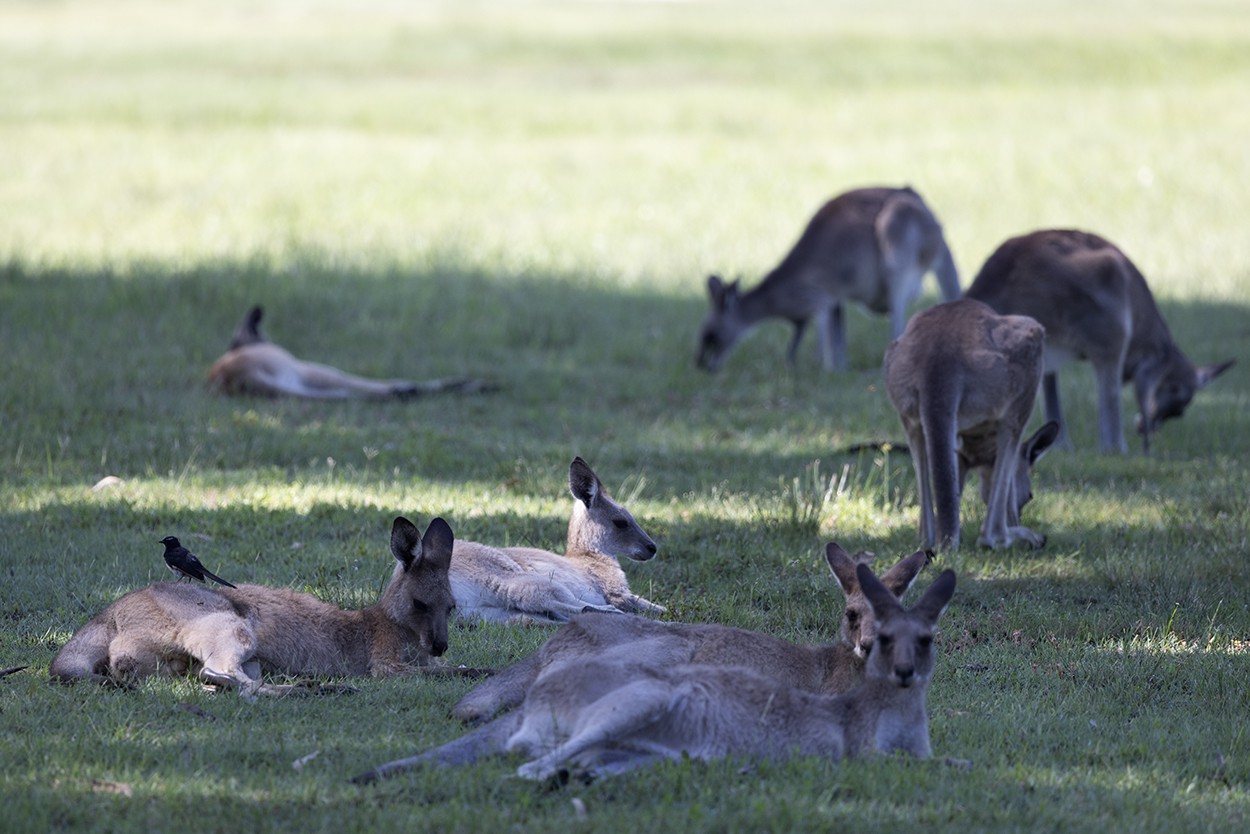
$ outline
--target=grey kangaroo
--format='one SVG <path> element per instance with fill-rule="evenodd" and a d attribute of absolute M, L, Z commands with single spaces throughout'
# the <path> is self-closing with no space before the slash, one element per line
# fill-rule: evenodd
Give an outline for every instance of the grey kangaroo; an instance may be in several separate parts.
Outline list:
<path fill-rule="evenodd" d="M 760 322 L 771 317 L 789 320 L 795 329 L 786 354 L 787 363 L 794 364 L 799 344 L 810 320 L 817 321 L 821 359 L 826 370 L 844 370 L 847 366 L 844 306 L 852 301 L 877 314 L 890 314 L 892 339 L 903 331 L 907 306 L 918 296 L 925 273 L 934 271 L 946 301 L 960 297 L 958 272 L 942 232 L 941 225 L 917 192 L 909 188 L 876 187 L 851 190 L 830 200 L 817 212 L 787 256 L 755 288 L 742 293 L 738 280 L 728 284 L 715 275 L 707 279 L 710 309 L 702 325 L 696 364 L 707 371 L 717 371 L 733 347 Z"/>
<path fill-rule="evenodd" d="M 557 631 L 538 651 L 478 684 L 453 707 L 451 714 L 469 723 L 486 722 L 466 735 L 431 750 L 379 766 L 355 778 L 356 782 L 366 782 L 427 764 L 442 766 L 466 764 L 503 751 L 505 742 L 520 727 L 520 712 L 496 713 L 521 705 L 529 688 L 543 671 L 561 664 L 590 661 L 607 653 L 670 667 L 690 663 L 749 667 L 786 685 L 822 694 L 839 694 L 853 689 L 863 678 L 865 661 L 877 632 L 877 619 L 858 576 L 857 567 L 872 558 L 864 553 L 851 556 L 832 541 L 825 548 L 826 562 L 847 598 L 837 642 L 821 645 L 798 645 L 761 633 L 722 625 L 661 622 L 633 616 L 581 615 Z M 900 560 L 880 578 L 890 593 L 901 598 L 933 555 L 931 551 L 919 551 Z"/>
<path fill-rule="evenodd" d="M 494 547 L 474 542 L 456 540 L 449 577 L 460 615 L 505 623 L 564 622 L 584 611 L 660 613 L 667 609 L 631 592 L 618 558 L 647 562 L 657 554 L 656 544 L 623 506 L 612 499 L 584 459 L 577 456 L 569 467 L 569 490 L 574 499 L 564 555 L 529 547 Z"/>
<path fill-rule="evenodd" d="M 531 759 L 517 769 L 518 776 L 543 780 L 576 772 L 584 778 L 623 773 L 664 759 L 712 760 L 729 756 L 781 759 L 796 755 L 823 756 L 834 760 L 900 752 L 923 758 L 931 754 L 925 697 L 936 662 L 933 641 L 936 623 L 954 593 L 955 572 L 945 570 L 911 609 L 904 609 L 865 564 L 856 566 L 859 581 L 877 619 L 877 634 L 866 664 L 863 682 L 846 695 L 821 695 L 790 686 L 776 677 L 750 667 L 700 664 L 658 665 L 631 653 L 608 652 L 592 660 L 579 659 L 545 668 L 527 692 L 519 727 L 504 746 Z"/>
<path fill-rule="evenodd" d="M 1122 422 L 1120 393 L 1123 385 L 1132 382 L 1138 403 L 1137 430 L 1141 435 L 1144 452 L 1149 452 L 1150 438 L 1164 420 L 1181 416 L 1196 392 L 1233 365 L 1233 359 L 1196 367 L 1176 345 L 1141 273 L 1123 252 L 1101 236 L 1077 230 L 1041 230 L 1007 240 L 989 258 L 966 293 L 1002 313 L 1029 315 L 1046 327 L 1046 352 L 1043 395 L 1046 419 L 1059 423 L 1061 444 L 1070 445 L 1059 398 L 1057 370 L 1069 360 L 1089 360 L 1093 366 L 1098 390 L 1099 448 L 1105 452 L 1128 452 Z"/>
<path fill-rule="evenodd" d="M 261 331 L 262 307 L 254 306 L 246 314 L 236 329 L 226 352 L 209 369 L 209 383 L 212 390 L 229 395 L 287 396 L 311 399 L 391 398 L 406 399 L 441 392 L 477 393 L 495 390 L 493 385 L 476 379 L 452 378 L 416 382 L 402 379 L 377 380 L 354 375 L 327 365 L 298 359 L 285 349 L 270 341 Z"/>
<path fill-rule="evenodd" d="M 428 672 L 471 675 L 477 671 L 431 666 L 448 648 L 448 617 L 454 605 L 448 574 L 453 542 L 452 530 L 442 518 L 433 519 L 423 537 L 408 519 L 397 517 L 391 531 L 391 549 L 396 561 L 391 579 L 375 605 L 359 610 L 344 610 L 306 594 L 287 589 L 244 584 L 234 588 L 208 588 L 169 582 L 157 583 L 122 596 L 78 630 L 56 655 L 49 670 L 54 681 L 70 683 L 80 680 L 125 684 L 147 676 L 193 674 L 206 683 L 237 689 L 241 696 L 282 695 L 297 691 L 296 685 L 264 684 L 263 671 L 297 675 L 369 675 L 378 677 Z"/>
<path fill-rule="evenodd" d="M 977 543 L 999 549 L 1020 542 L 1041 548 L 1046 538 L 1019 524 L 1020 510 L 1032 498 L 1030 470 L 1058 435 L 1058 424 L 1048 423 L 1021 443 L 1023 430 L 1031 413 L 1043 367 L 1044 333 L 1040 324 L 1025 316 L 1001 316 L 979 301 L 963 299 L 938 305 L 913 317 L 903 335 L 887 348 L 884 363 L 886 389 L 907 434 L 919 491 L 921 543 L 926 546 L 960 547 L 960 496 L 968 471 L 978 470 L 987 510 Z"/>

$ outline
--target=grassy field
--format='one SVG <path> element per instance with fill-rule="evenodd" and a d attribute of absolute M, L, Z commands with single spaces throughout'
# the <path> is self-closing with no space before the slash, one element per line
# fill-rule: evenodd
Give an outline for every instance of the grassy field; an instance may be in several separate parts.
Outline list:
<path fill-rule="evenodd" d="M 0 0 L 0 667 L 30 665 L 0 681 L 0 828 L 16 831 L 682 830 L 1231 831 L 1250 825 L 1250 376 L 1250 157 L 1250 15 L 1239 0 L 1115 2 L 783 3 L 113 2 Z M 1025 522 L 1050 537 L 1042 552 L 960 550 L 941 559 L 960 574 L 930 695 L 933 761 L 676 764 L 556 792 L 508 778 L 515 761 L 353 787 L 350 775 L 458 735 L 446 711 L 466 682 L 360 681 L 356 694 L 249 704 L 183 680 L 150 681 L 132 693 L 49 686 L 47 664 L 72 631 L 122 592 L 167 577 L 158 539 L 177 534 L 223 577 L 302 589 L 349 607 L 371 603 L 391 568 L 386 538 L 392 518 L 445 516 L 463 539 L 560 548 L 570 503 L 564 484 L 570 458 L 582 454 L 661 545 L 656 561 L 626 567 L 634 588 L 681 620 L 729 622 L 808 642 L 833 638 L 841 603 L 819 553 L 828 539 L 892 560 L 915 547 L 917 506 L 910 460 L 898 451 L 847 451 L 856 444 L 904 440 L 879 379 L 887 322 L 851 316 L 851 372 L 824 374 L 809 342 L 794 370 L 780 370 L 788 328 L 765 325 L 711 378 L 692 366 L 709 271 L 753 282 L 782 256 L 821 201 L 848 187 L 912 183 L 942 218 L 965 284 L 1004 237 L 1043 226 L 1082 226 L 1120 243 L 1146 274 L 1178 341 L 1195 361 L 1240 360 L 1156 438 L 1151 456 L 1097 456 L 1092 372 L 1075 366 L 1061 376 L 1076 452 L 1054 452 L 1039 465 Z M 205 390 L 205 372 L 250 304 L 266 305 L 268 333 L 298 354 L 374 376 L 480 375 L 501 385 L 498 394 L 386 404 L 220 400 Z M 455 627 L 448 662 L 498 666 L 530 652 L 547 630 Z M 971 542 L 983 508 L 969 489 L 962 535 Z"/>

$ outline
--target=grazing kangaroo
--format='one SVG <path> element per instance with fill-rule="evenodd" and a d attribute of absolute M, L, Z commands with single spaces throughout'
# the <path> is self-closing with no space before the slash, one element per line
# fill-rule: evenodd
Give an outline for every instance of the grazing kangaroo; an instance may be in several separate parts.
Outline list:
<path fill-rule="evenodd" d="M 569 467 L 569 489 L 575 500 L 569 523 L 565 555 L 528 547 L 497 548 L 474 542 L 456 540 L 449 576 L 460 616 L 505 623 L 561 623 L 584 611 L 660 613 L 667 609 L 632 593 L 618 557 L 647 562 L 657 554 L 657 546 L 625 508 L 613 500 L 584 459 L 576 456 Z"/>
<path fill-rule="evenodd" d="M 848 692 L 862 681 L 866 656 L 877 632 L 877 621 L 857 575 L 857 565 L 872 559 L 864 553 L 851 556 L 832 541 L 825 548 L 826 561 L 846 596 L 838 642 L 822 645 L 797 645 L 769 635 L 721 625 L 662 622 L 639 617 L 592 613 L 580 615 L 561 628 L 536 652 L 479 683 L 454 706 L 451 714 L 469 723 L 486 722 L 466 735 L 434 749 L 382 765 L 356 777 L 355 782 L 368 782 L 426 764 L 445 766 L 466 764 L 503 752 L 505 743 L 520 726 L 520 712 L 510 712 L 494 718 L 497 713 L 520 705 L 537 677 L 555 665 L 590 661 L 609 653 L 652 665 L 704 664 L 749 667 L 788 686 L 828 695 Z M 931 551 L 919 551 L 900 560 L 881 577 L 881 582 L 896 598 L 903 595 L 932 556 Z"/>
<path fill-rule="evenodd" d="M 237 327 L 226 352 L 209 369 L 209 384 L 213 390 L 229 395 L 289 396 L 313 399 L 390 398 L 406 399 L 441 392 L 477 393 L 493 390 L 494 386 L 479 380 L 467 378 L 454 378 L 415 382 L 401 379 L 379 380 L 357 376 L 327 365 L 297 359 L 290 352 L 267 339 L 258 328 L 264 312 L 260 306 L 251 308 Z"/>
<path fill-rule="evenodd" d="M 985 303 L 1001 313 L 1027 315 L 1039 321 L 1046 329 L 1046 351 L 1043 390 L 1045 416 L 1060 425 L 1060 442 L 1070 446 L 1059 397 L 1056 371 L 1072 358 L 1092 362 L 1098 389 L 1099 447 L 1104 452 L 1128 452 L 1122 424 L 1120 390 L 1125 383 L 1133 382 L 1138 406 L 1137 430 L 1148 453 L 1151 436 L 1167 418 L 1180 417 L 1196 392 L 1233 364 L 1233 360 L 1195 367 L 1175 343 L 1142 274 L 1119 248 L 1097 235 L 1075 230 L 1041 230 L 1007 240 L 989 257 L 966 294 Z"/>
<path fill-rule="evenodd" d="M 691 664 L 663 668 L 629 654 L 622 657 L 608 653 L 595 660 L 579 659 L 545 669 L 527 693 L 520 725 L 505 747 L 533 758 L 516 771 L 525 778 L 548 779 L 575 765 L 586 777 L 625 772 L 661 759 L 716 759 L 734 755 L 780 759 L 795 755 L 821 755 L 835 760 L 901 751 L 921 758 L 931 755 L 925 699 L 934 666 L 933 631 L 953 594 L 956 582 L 954 571 L 944 571 L 911 610 L 904 609 L 865 564 L 856 566 L 859 581 L 879 623 L 876 640 L 866 662 L 864 682 L 848 694 L 828 696 L 793 687 L 767 674 L 747 667 Z"/>
<path fill-rule="evenodd" d="M 1021 435 L 1031 413 L 1042 371 L 1044 340 L 1043 327 L 1027 316 L 1001 316 L 979 301 L 965 299 L 943 303 L 914 316 L 903 335 L 887 348 L 884 363 L 886 389 L 908 436 L 919 491 L 921 543 L 926 546 L 960 547 L 960 497 L 968 470 L 978 470 L 987 511 L 978 539 L 980 546 L 1000 548 L 1022 541 L 1034 547 L 1043 547 L 1046 538 L 1019 524 L 1020 510 L 1031 497 L 1030 469 L 1055 440 L 1059 426 L 1049 422 L 1021 444 Z"/>
<path fill-rule="evenodd" d="M 442 518 L 433 519 L 423 537 L 407 518 L 398 517 L 391 528 L 391 549 L 398 563 L 377 604 L 361 610 L 343 610 L 306 593 L 254 585 L 215 589 L 169 582 L 157 583 L 124 595 L 78 630 L 56 655 L 50 669 L 52 680 L 67 683 L 83 680 L 123 684 L 155 674 L 194 674 L 204 682 L 238 690 L 245 697 L 288 694 L 298 687 L 262 683 L 262 671 L 296 675 L 369 675 L 380 677 L 440 670 L 427 665 L 447 649 L 447 620 L 454 603 L 448 577 L 453 541 L 452 530 Z M 470 674 L 475 670 L 447 669 L 448 673 Z"/>
<path fill-rule="evenodd" d="M 751 330 L 767 317 L 787 318 L 795 329 L 785 357 L 792 365 L 809 320 L 816 319 L 823 367 L 828 370 L 847 369 L 844 304 L 855 301 L 874 313 L 891 315 L 891 338 L 897 338 L 906 323 L 906 307 L 918 296 L 925 273 L 934 271 L 946 301 L 960 297 L 958 271 L 943 236 L 941 225 L 917 192 L 910 188 L 877 187 L 848 191 L 829 201 L 816 213 L 788 255 L 753 290 L 742 293 L 737 280 L 727 285 L 716 275 L 707 280 L 710 308 L 701 328 L 697 365 L 707 371 L 717 371 L 732 348 Z"/>

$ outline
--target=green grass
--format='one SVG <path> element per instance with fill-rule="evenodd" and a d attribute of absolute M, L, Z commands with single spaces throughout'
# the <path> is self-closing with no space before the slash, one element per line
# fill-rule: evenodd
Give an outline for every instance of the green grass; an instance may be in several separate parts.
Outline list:
<path fill-rule="evenodd" d="M 185 681 L 150 681 L 134 693 L 48 686 L 47 664 L 74 629 L 123 591 L 167 577 L 157 539 L 175 533 L 223 577 L 306 589 L 344 606 L 369 603 L 388 574 L 387 531 L 394 515 L 445 516 L 463 538 L 560 547 L 569 505 L 563 482 L 572 455 L 583 454 L 661 545 L 657 561 L 627 567 L 634 588 L 681 619 L 728 622 L 811 642 L 832 637 L 840 605 L 819 553 L 829 539 L 892 559 L 915 547 L 916 495 L 909 459 L 898 451 L 846 453 L 853 444 L 904 439 L 879 383 L 885 321 L 851 317 L 851 373 L 824 375 L 809 342 L 793 371 L 778 370 L 788 332 L 764 326 L 711 378 L 692 367 L 707 272 L 754 280 L 782 256 L 818 204 L 839 190 L 872 183 L 913 183 L 942 218 L 965 283 L 1004 237 L 1041 226 L 1085 226 L 1123 245 L 1148 277 L 1177 339 L 1195 360 L 1246 359 L 1250 342 L 1250 191 L 1246 190 L 1250 21 L 1239 1 L 972 3 L 670 3 L 0 2 L 0 506 L 0 666 L 31 665 L 0 681 L 0 792 L 7 830 L 683 830 L 897 830 L 1234 831 L 1250 818 L 1250 579 L 1250 382 L 1239 363 L 1158 434 L 1151 456 L 1097 456 L 1092 373 L 1075 366 L 1061 376 L 1077 453 L 1052 453 L 1039 466 L 1026 522 L 1050 537 L 1043 552 L 949 554 L 961 584 L 944 620 L 938 673 L 930 691 L 934 761 L 677 764 L 554 793 L 509 778 L 507 761 L 356 788 L 348 776 L 458 734 L 445 710 L 468 684 L 454 681 L 361 681 L 354 695 L 248 704 Z M 269 334 L 299 355 L 376 376 L 479 375 L 500 383 L 499 394 L 395 404 L 279 402 L 212 398 L 203 377 L 248 304 L 265 304 Z M 448 661 L 497 666 L 531 651 L 548 631 L 455 628 Z M 982 510 L 971 489 L 964 504 L 964 540 L 973 541 Z M 108 474 L 122 485 L 91 491 Z"/>

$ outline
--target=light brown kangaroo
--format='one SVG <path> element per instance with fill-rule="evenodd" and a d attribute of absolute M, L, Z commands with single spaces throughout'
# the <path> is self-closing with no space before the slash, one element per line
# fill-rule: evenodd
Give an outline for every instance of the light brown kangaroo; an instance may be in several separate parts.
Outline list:
<path fill-rule="evenodd" d="M 822 755 L 835 760 L 901 751 L 922 758 L 931 754 L 925 698 L 934 667 L 933 633 L 938 619 L 954 594 L 955 572 L 945 570 L 911 610 L 904 609 L 864 564 L 857 566 L 859 580 L 877 618 L 878 630 L 862 683 L 849 694 L 830 696 L 795 688 L 759 670 L 738 666 L 685 664 L 672 667 L 652 664 L 634 654 L 607 653 L 594 660 L 579 659 L 544 669 L 526 695 L 520 727 L 506 743 L 506 750 L 533 757 L 516 771 L 525 778 L 548 779 L 576 767 L 585 778 L 624 772 L 664 759 L 716 759 L 733 755 L 780 760 L 795 755 Z"/>
<path fill-rule="evenodd" d="M 818 328 L 820 356 L 826 370 L 843 370 L 847 367 L 844 304 L 855 301 L 874 313 L 890 315 L 892 339 L 903 331 L 907 306 L 918 296 L 925 273 L 934 271 L 946 301 L 960 297 L 958 271 L 943 236 L 941 225 L 920 196 L 910 188 L 876 187 L 851 190 L 830 200 L 816 213 L 788 255 L 756 287 L 743 294 L 737 281 L 727 285 L 717 275 L 707 278 L 710 308 L 701 328 L 697 365 L 707 371 L 717 371 L 732 348 L 761 321 L 774 317 L 789 320 L 795 329 L 785 357 L 792 365 L 809 320 L 815 318 Z"/>
<path fill-rule="evenodd" d="M 462 765 L 502 752 L 507 739 L 520 727 L 521 712 L 513 711 L 494 718 L 497 713 L 521 705 L 530 686 L 547 669 L 560 664 L 594 660 L 608 653 L 653 665 L 674 666 L 690 663 L 749 667 L 783 684 L 823 694 L 844 693 L 854 688 L 863 678 L 865 658 L 877 632 L 877 621 L 857 575 L 857 565 L 873 558 L 865 554 L 849 555 L 833 541 L 825 546 L 826 561 L 846 596 L 839 641 L 822 645 L 798 645 L 761 633 L 722 625 L 661 622 L 634 616 L 584 614 L 559 629 L 538 651 L 478 684 L 453 707 L 452 715 L 471 723 L 486 722 L 471 732 L 437 748 L 379 766 L 354 778 L 356 782 L 368 782 L 426 764 L 441 766 Z M 903 595 L 932 556 L 932 551 L 918 551 L 902 559 L 881 577 L 882 584 L 898 598 Z"/>
<path fill-rule="evenodd" d="M 448 646 L 447 620 L 454 603 L 448 577 L 453 541 L 452 530 L 442 518 L 433 518 L 423 538 L 411 521 L 399 516 L 392 526 L 391 549 L 397 562 L 391 579 L 375 605 L 359 610 L 344 610 L 306 594 L 287 589 L 245 584 L 234 588 L 210 588 L 162 582 L 125 594 L 77 631 L 55 656 L 50 669 L 52 680 L 67 683 L 83 680 L 123 684 L 148 676 L 192 674 L 208 683 L 238 690 L 242 696 L 281 695 L 297 690 L 297 686 L 265 684 L 260 677 L 264 671 L 295 675 L 370 675 L 378 677 L 425 672 L 472 674 L 478 670 L 432 668 L 431 657 L 441 656 Z"/>
<path fill-rule="evenodd" d="M 1046 538 L 1019 524 L 1020 510 L 1031 497 L 1030 469 L 1055 440 L 1059 426 L 1049 422 L 1021 444 L 1021 436 L 1031 413 L 1042 368 L 1045 334 L 1040 324 L 1025 316 L 1001 316 L 979 301 L 965 299 L 943 303 L 914 316 L 903 335 L 886 350 L 884 364 L 886 389 L 907 434 L 919 491 L 921 543 L 926 546 L 960 547 L 960 497 L 968 470 L 978 470 L 987 510 L 977 543 L 995 549 L 1021 542 L 1042 547 Z"/>
<path fill-rule="evenodd" d="M 405 399 L 441 392 L 479 393 L 494 390 L 494 385 L 472 378 L 451 378 L 416 382 L 400 379 L 378 380 L 357 376 L 327 365 L 297 359 L 290 352 L 267 339 L 258 328 L 264 310 L 256 305 L 245 316 L 236 329 L 227 351 L 210 367 L 209 388 L 227 395 L 289 396 L 312 399 L 392 398 Z"/>
<path fill-rule="evenodd" d="M 564 555 L 529 547 L 498 548 L 474 542 L 456 540 L 449 577 L 460 615 L 502 623 L 564 622 L 584 611 L 660 613 L 667 609 L 631 592 L 618 558 L 646 561 L 656 556 L 657 546 L 627 510 L 609 496 L 599 479 L 581 456 L 574 459 L 569 467 L 569 488 L 574 500 Z"/>
<path fill-rule="evenodd" d="M 1057 380 L 1058 369 L 1070 359 L 1089 360 L 1093 366 L 1098 390 L 1099 447 L 1104 452 L 1128 452 L 1122 424 L 1120 390 L 1125 383 L 1133 382 L 1138 406 L 1137 428 L 1147 453 L 1151 436 L 1165 419 L 1181 416 L 1196 392 L 1233 364 L 1233 360 L 1195 367 L 1175 343 L 1142 274 L 1119 248 L 1095 234 L 1073 230 L 1041 230 L 1007 240 L 988 258 L 966 295 L 986 303 L 1001 313 L 1031 316 L 1047 330 L 1043 396 L 1046 419 L 1059 423 L 1061 444 L 1070 445 L 1060 403 Z"/>

